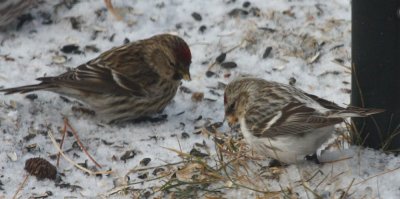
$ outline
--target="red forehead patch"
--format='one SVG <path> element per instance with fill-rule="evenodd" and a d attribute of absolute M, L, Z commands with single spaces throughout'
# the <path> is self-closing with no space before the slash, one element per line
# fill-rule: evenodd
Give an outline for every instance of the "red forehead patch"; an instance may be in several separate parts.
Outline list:
<path fill-rule="evenodd" d="M 225 93 L 224 96 L 224 104 L 227 104 L 227 98 Z"/>
<path fill-rule="evenodd" d="M 189 66 L 191 63 L 192 55 L 191 57 L 191 52 L 189 48 L 186 43 L 182 43 L 178 46 L 177 51 L 177 53 L 178 59 L 182 61 L 185 65 Z"/>

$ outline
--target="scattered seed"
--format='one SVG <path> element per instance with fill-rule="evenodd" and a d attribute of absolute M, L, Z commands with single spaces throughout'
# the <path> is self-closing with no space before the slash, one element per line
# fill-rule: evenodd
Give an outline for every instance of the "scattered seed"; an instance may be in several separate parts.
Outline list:
<path fill-rule="evenodd" d="M 341 88 L 340 90 L 344 93 L 350 94 L 351 93 L 351 89 L 345 88 Z"/>
<path fill-rule="evenodd" d="M 207 71 L 206 74 L 207 77 L 211 77 L 215 75 L 217 73 L 215 73 L 211 71 Z"/>
<path fill-rule="evenodd" d="M 244 2 L 242 6 L 245 8 L 247 8 L 252 4 L 248 1 L 247 1 L 245 2 Z"/>
<path fill-rule="evenodd" d="M 221 64 L 221 67 L 227 69 L 232 69 L 237 67 L 237 64 L 234 62 L 225 62 Z"/>
<path fill-rule="evenodd" d="M 283 14 L 293 18 L 296 18 L 295 13 L 290 9 L 282 11 L 282 15 Z"/>
<path fill-rule="evenodd" d="M 204 101 L 211 102 L 216 102 L 217 100 L 216 99 L 204 98 Z"/>
<path fill-rule="evenodd" d="M 331 48 L 330 51 L 340 48 L 344 47 L 344 44 L 340 44 L 338 45 L 337 45 Z"/>
<path fill-rule="evenodd" d="M 151 197 L 150 196 L 153 194 L 149 191 L 147 191 L 142 194 L 143 198 L 147 199 Z"/>
<path fill-rule="evenodd" d="M 175 28 L 179 30 L 180 29 L 182 28 L 182 24 L 180 23 L 179 23 L 175 25 Z"/>
<path fill-rule="evenodd" d="M 323 5 L 319 4 L 315 4 L 315 6 L 317 9 L 318 10 L 317 15 L 320 16 L 324 13 L 323 9 L 320 7 Z"/>
<path fill-rule="evenodd" d="M 223 126 L 223 122 L 216 122 L 210 125 L 209 126 L 216 129 L 219 128 Z"/>
<path fill-rule="evenodd" d="M 148 176 L 148 172 L 143 172 L 145 173 L 139 173 L 138 176 L 139 179 L 146 179 Z"/>
<path fill-rule="evenodd" d="M 35 148 L 36 150 L 37 145 L 38 144 L 34 143 L 26 146 L 25 147 L 29 153 L 30 152 L 34 150 Z"/>
<path fill-rule="evenodd" d="M 78 153 L 73 153 L 73 157 L 76 158 L 80 158 L 80 155 L 76 154 Z"/>
<path fill-rule="evenodd" d="M 81 190 L 84 189 L 80 186 L 76 185 L 72 185 L 69 183 L 56 183 L 55 186 L 60 188 L 63 189 L 63 188 L 70 189 L 71 192 L 74 192 L 78 190 Z"/>
<path fill-rule="evenodd" d="M 217 132 L 216 130 L 224 124 L 221 122 L 217 122 L 212 124 L 211 124 L 207 126 L 206 127 L 207 131 L 211 133 L 215 133 Z"/>
<path fill-rule="evenodd" d="M 221 53 L 218 57 L 217 55 L 216 61 L 215 59 L 216 63 L 220 63 L 219 64 L 225 61 L 226 55 L 228 54 L 224 53 Z"/>
<path fill-rule="evenodd" d="M 36 94 L 32 93 L 34 94 L 29 94 L 24 97 L 28 99 L 32 101 L 33 101 L 38 98 L 37 94 Z"/>
<path fill-rule="evenodd" d="M 222 95 L 217 92 L 218 91 L 213 90 L 209 90 L 210 93 L 216 96 L 220 97 Z"/>
<path fill-rule="evenodd" d="M 179 89 L 180 91 L 184 93 L 189 93 L 187 94 L 192 93 L 191 89 L 188 88 L 184 86 L 180 86 Z"/>
<path fill-rule="evenodd" d="M 196 122 L 199 121 L 203 118 L 202 115 L 199 115 L 198 118 L 197 117 L 194 121 Z"/>
<path fill-rule="evenodd" d="M 201 132 L 201 129 L 198 130 L 194 132 L 193 133 L 193 134 L 197 135 L 201 134 L 202 130 Z"/>
<path fill-rule="evenodd" d="M 52 19 L 51 18 L 51 14 L 47 12 L 40 12 L 40 16 L 42 19 L 42 24 L 44 25 L 48 25 L 53 23 Z"/>
<path fill-rule="evenodd" d="M 18 160 L 18 156 L 17 156 L 16 152 L 10 152 L 8 153 L 7 154 L 8 158 L 12 161 L 14 162 Z"/>
<path fill-rule="evenodd" d="M 197 21 L 201 21 L 202 20 L 202 16 L 198 13 L 197 12 L 193 12 L 191 16 Z"/>
<path fill-rule="evenodd" d="M 316 52 L 314 56 L 311 57 L 307 60 L 308 64 L 314 63 L 314 62 L 318 61 L 318 60 L 320 57 L 321 53 L 320 52 Z"/>
<path fill-rule="evenodd" d="M 262 57 L 265 59 L 269 56 L 272 50 L 272 47 L 270 46 L 268 46 L 265 50 Z"/>
<path fill-rule="evenodd" d="M 271 28 L 267 27 L 259 27 L 258 29 L 272 33 L 276 32 L 276 29 Z"/>
<path fill-rule="evenodd" d="M 152 158 L 144 158 L 140 161 L 140 165 L 142 166 L 146 166 L 150 163 L 151 159 Z"/>
<path fill-rule="evenodd" d="M 155 177 L 156 175 L 157 177 L 158 173 L 166 171 L 165 170 L 165 169 L 161 167 L 157 168 L 155 168 L 152 173 Z"/>
<path fill-rule="evenodd" d="M 36 137 L 37 134 L 29 133 L 28 135 L 23 138 L 23 139 L 27 142 Z"/>
<path fill-rule="evenodd" d="M 252 15 L 256 17 L 260 17 L 261 15 L 261 10 L 257 7 L 252 7 L 249 11 Z"/>
<path fill-rule="evenodd" d="M 126 164 L 126 160 L 134 158 L 137 154 L 134 150 L 129 150 L 125 152 L 120 158 L 120 160 L 124 161 Z"/>
<path fill-rule="evenodd" d="M 95 11 L 96 17 L 97 17 L 99 21 L 105 21 L 106 17 L 107 19 L 107 13 L 106 15 L 107 11 L 107 8 L 101 8 Z"/>
<path fill-rule="evenodd" d="M 157 3 L 156 6 L 156 8 L 161 9 L 165 7 L 165 3 L 163 2 L 159 3 Z"/>
<path fill-rule="evenodd" d="M 183 112 L 180 112 L 174 115 L 177 116 L 181 115 L 185 113 L 185 111 L 181 111 Z M 182 125 L 182 123 L 184 127 L 185 124 L 181 122 L 180 124 Z"/>
<path fill-rule="evenodd" d="M 63 55 L 55 55 L 57 56 L 53 56 L 52 59 L 53 63 L 58 64 L 62 64 L 66 62 L 67 61 L 67 57 Z"/>
<path fill-rule="evenodd" d="M 196 157 L 205 157 L 210 156 L 208 154 L 200 152 L 200 151 L 194 148 L 190 151 L 190 153 L 189 154 Z"/>
<path fill-rule="evenodd" d="M 194 92 L 192 95 L 191 100 L 194 102 L 201 102 L 204 98 L 204 93 L 202 92 Z"/>
<path fill-rule="evenodd" d="M 109 38 L 108 40 L 111 42 L 113 42 L 116 34 L 114 32 Z"/>
<path fill-rule="evenodd" d="M 296 79 L 294 77 L 290 77 L 289 80 L 289 85 L 294 86 L 296 82 Z"/>
<path fill-rule="evenodd" d="M 109 142 L 103 139 L 101 139 L 102 143 L 109 146 L 110 145 L 114 144 L 114 142 Z"/>
<path fill-rule="evenodd" d="M 190 135 L 186 132 L 182 132 L 181 137 L 183 138 L 181 139 L 186 139 L 190 137 Z"/>
<path fill-rule="evenodd" d="M 100 49 L 98 48 L 94 45 L 88 45 L 84 47 L 84 51 L 87 52 L 92 52 L 96 53 L 100 52 Z"/>
<path fill-rule="evenodd" d="M 70 17 L 69 20 L 71 24 L 72 28 L 72 29 L 76 30 L 81 31 L 81 17 Z"/>
<path fill-rule="evenodd" d="M 228 13 L 228 16 L 233 17 L 245 16 L 249 14 L 248 11 L 244 10 L 245 9 L 236 8 L 232 10 Z"/>
<path fill-rule="evenodd" d="M 335 58 L 334 61 L 335 62 L 339 63 L 340 64 L 344 64 L 344 60 L 339 58 Z"/>
<path fill-rule="evenodd" d="M 328 75 L 339 75 L 340 73 L 340 71 L 327 71 L 319 75 L 318 76 L 322 77 Z"/>
<path fill-rule="evenodd" d="M 202 33 L 204 33 L 207 28 L 205 25 L 203 25 L 199 27 L 199 31 Z"/>
<path fill-rule="evenodd" d="M 61 50 L 63 53 L 70 54 L 80 54 L 83 52 L 79 50 L 79 46 L 74 44 L 68 44 L 70 45 L 66 45 L 61 48 Z"/>

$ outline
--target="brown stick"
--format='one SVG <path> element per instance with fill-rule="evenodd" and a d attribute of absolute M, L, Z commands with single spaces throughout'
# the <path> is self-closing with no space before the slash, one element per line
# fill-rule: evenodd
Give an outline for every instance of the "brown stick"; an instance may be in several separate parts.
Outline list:
<path fill-rule="evenodd" d="M 16 199 L 19 192 L 20 192 L 27 181 L 29 176 L 29 174 L 26 174 L 26 175 L 23 181 L 18 188 L 15 193 L 13 197 L 13 199 Z"/>
<path fill-rule="evenodd" d="M 122 16 L 117 13 L 112 4 L 111 0 L 104 0 L 105 3 L 108 10 L 109 11 L 110 11 L 113 16 L 119 21 L 121 21 L 123 19 Z"/>
<path fill-rule="evenodd" d="M 98 163 L 97 162 L 88 152 L 87 150 L 82 143 L 79 138 L 77 133 L 74 128 L 70 125 L 68 119 L 66 118 L 64 118 L 64 120 L 68 128 L 70 128 L 74 136 L 77 141 L 78 144 L 82 150 L 89 158 L 97 167 L 102 168 L 102 166 Z"/>
<path fill-rule="evenodd" d="M 64 124 L 62 132 L 63 136 L 62 134 L 62 139 L 60 143 L 60 148 L 62 151 L 62 147 L 64 142 L 65 136 L 67 132 L 67 127 L 66 120 L 64 117 Z M 56 165 L 57 167 L 59 166 L 59 162 L 61 154 L 62 153 L 58 152 L 57 157 L 57 161 Z"/>

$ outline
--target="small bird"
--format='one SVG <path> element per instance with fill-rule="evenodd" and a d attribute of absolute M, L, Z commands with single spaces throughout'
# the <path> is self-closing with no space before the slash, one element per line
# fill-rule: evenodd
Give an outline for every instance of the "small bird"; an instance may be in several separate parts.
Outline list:
<path fill-rule="evenodd" d="M 236 79 L 229 83 L 225 89 L 224 100 L 225 116 L 230 127 L 239 124 L 241 131 L 246 141 L 256 153 L 266 156 L 287 164 L 297 163 L 303 160 L 306 156 L 314 154 L 320 146 L 324 143 L 332 136 L 335 124 L 343 122 L 346 117 L 363 117 L 382 112 L 382 109 L 371 109 L 350 107 L 346 108 L 342 108 L 334 103 L 318 97 L 291 86 L 258 78 L 245 77 Z"/>
<path fill-rule="evenodd" d="M 190 80 L 190 74 L 189 69 L 191 62 L 191 52 L 186 42 L 181 38 L 177 36 L 168 34 L 160 34 L 147 39 L 141 40 L 110 49 L 92 60 L 58 76 L 50 77 L 43 77 L 37 78 L 41 83 L 37 84 L 5 89 L 0 90 L 6 94 L 19 93 L 25 93 L 40 90 L 50 91 L 80 100 L 86 103 L 105 121 L 111 123 L 119 123 L 138 119 L 148 117 L 156 113 L 161 112 L 174 97 L 181 82 L 181 79 Z"/>

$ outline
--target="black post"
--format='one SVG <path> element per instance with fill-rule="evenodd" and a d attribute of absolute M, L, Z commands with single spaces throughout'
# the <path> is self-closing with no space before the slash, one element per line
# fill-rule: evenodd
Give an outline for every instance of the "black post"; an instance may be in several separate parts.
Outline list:
<path fill-rule="evenodd" d="M 400 151 L 400 131 L 400 49 L 400 0 L 352 0 L 352 66 L 353 70 L 352 77 L 352 86 L 351 103 L 353 106 L 373 108 L 381 108 L 386 110 L 386 112 L 373 116 L 373 119 L 353 119 L 360 134 L 360 140 L 364 146 L 380 149 Z"/>

